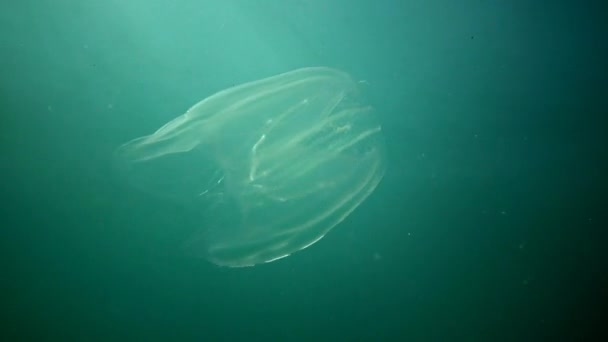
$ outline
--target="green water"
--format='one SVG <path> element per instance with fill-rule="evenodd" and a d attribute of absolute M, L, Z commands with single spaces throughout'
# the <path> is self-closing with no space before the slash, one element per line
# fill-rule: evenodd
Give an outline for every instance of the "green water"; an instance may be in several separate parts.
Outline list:
<path fill-rule="evenodd" d="M 608 280 L 605 247 L 606 139 L 606 27 L 601 4 L 562 1 L 545 6 L 528 1 L 314 0 L 105 1 L 21 0 L 0 5 L 0 218 L 0 339 L 10 341 L 552 341 L 589 339 L 599 321 Z M 321 241 L 302 252 L 266 265 L 237 269 L 222 268 L 183 253 L 182 242 L 209 220 L 192 208 L 157 198 L 126 185 L 113 166 L 112 153 L 121 143 L 152 132 L 206 96 L 235 85 L 307 66 L 340 68 L 360 80 L 365 100 L 374 106 L 385 134 L 387 171 L 376 191 Z"/>

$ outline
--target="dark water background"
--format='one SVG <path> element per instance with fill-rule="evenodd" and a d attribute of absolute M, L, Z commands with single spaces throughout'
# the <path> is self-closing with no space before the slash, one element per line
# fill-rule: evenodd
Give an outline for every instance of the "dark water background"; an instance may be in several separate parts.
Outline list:
<path fill-rule="evenodd" d="M 608 285 L 606 254 L 606 163 L 607 64 L 605 7 L 599 2 L 396 0 L 313 0 L 107 1 L 23 0 L 0 4 L 0 293 L 0 335 L 5 340 L 325 341 L 555 341 L 588 339 L 599 321 Z M 112 171 L 110 152 L 122 142 L 149 133 L 216 90 L 301 67 L 318 65 L 336 67 L 366 81 L 366 94 L 382 119 L 388 146 L 388 171 L 376 192 L 344 222 L 312 248 L 275 263 L 248 269 L 224 269 L 181 255 L 175 247 L 200 221 L 184 208 L 145 196 L 122 184 Z"/>

